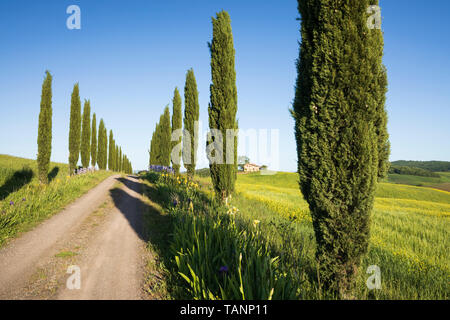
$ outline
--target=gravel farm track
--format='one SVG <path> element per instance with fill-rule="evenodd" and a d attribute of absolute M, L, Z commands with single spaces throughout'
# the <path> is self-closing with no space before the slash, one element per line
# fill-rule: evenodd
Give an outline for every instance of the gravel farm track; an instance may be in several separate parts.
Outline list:
<path fill-rule="evenodd" d="M 61 211 L 32 230 L 7 243 L 0 251 L 0 299 L 129 299 L 137 299 L 146 298 L 141 287 L 145 277 L 146 249 L 142 229 L 142 217 L 141 184 L 136 177 L 115 175 L 108 178 Z M 80 289 L 71 289 L 67 284 L 72 276 L 68 271 L 68 266 L 78 266 L 80 271 Z"/>

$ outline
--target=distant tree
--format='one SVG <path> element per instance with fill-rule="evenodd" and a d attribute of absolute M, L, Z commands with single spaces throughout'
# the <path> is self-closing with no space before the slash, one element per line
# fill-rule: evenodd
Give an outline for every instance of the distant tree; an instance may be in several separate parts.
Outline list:
<path fill-rule="evenodd" d="M 378 5 L 377 0 L 327 1 L 306 1 L 298 0 L 298 7 L 301 18 L 301 35 L 300 54 L 297 64 L 297 81 L 292 113 L 295 121 L 295 134 L 297 145 L 299 182 L 302 193 L 309 205 L 317 244 L 316 254 L 319 265 L 319 276 L 324 289 L 342 298 L 351 298 L 361 260 L 368 248 L 370 220 L 377 180 L 386 174 L 389 148 L 384 105 L 387 81 L 385 69 L 382 64 L 383 38 L 381 30 L 367 28 L 367 11 L 369 5 Z"/>
<path fill-rule="evenodd" d="M 180 94 L 177 87 L 175 88 L 173 100 L 173 104 L 172 127 L 172 132 L 182 129 L 182 103 Z M 180 171 L 181 155 L 181 149 L 176 159 L 172 159 L 172 166 L 175 171 L 178 175 Z M 181 135 L 177 141 L 172 141 L 172 150 L 183 141 Z"/>
<path fill-rule="evenodd" d="M 97 162 L 97 136 L 96 119 L 96 115 L 94 112 L 92 122 L 91 145 L 91 161 L 92 167 L 96 167 L 95 166 Z"/>
<path fill-rule="evenodd" d="M 71 98 L 70 126 L 69 137 L 69 169 L 71 174 L 73 174 L 78 162 L 80 151 L 81 124 L 81 103 L 79 95 L 79 86 L 77 82 L 74 86 Z"/>
<path fill-rule="evenodd" d="M 194 177 L 197 158 L 198 141 L 196 134 L 198 130 L 199 110 L 199 106 L 197 85 L 193 69 L 187 70 L 184 92 L 185 103 L 184 122 L 184 131 L 183 142 L 182 155 L 184 167 L 187 169 L 188 176 Z M 185 136 L 189 134 L 189 138 Z"/>
<path fill-rule="evenodd" d="M 48 70 L 46 72 L 46 76 L 43 83 L 42 88 L 38 130 L 38 136 L 37 140 L 38 148 L 37 162 L 38 166 L 38 177 L 40 182 L 46 184 L 48 183 L 48 172 L 50 163 L 52 139 L 52 77 Z"/>
<path fill-rule="evenodd" d="M 108 162 L 108 169 L 112 171 L 114 170 L 115 161 L 114 158 L 115 144 L 113 138 L 113 133 L 111 129 L 110 128 L 109 139 L 109 143 Z"/>
<path fill-rule="evenodd" d="M 219 130 L 222 135 L 223 141 L 227 142 L 227 130 L 238 129 L 236 118 L 237 108 L 237 96 L 235 62 L 235 51 L 234 47 L 230 15 L 225 11 L 217 12 L 217 17 L 212 19 L 213 29 L 213 38 L 210 44 L 212 83 L 210 87 L 210 103 L 208 108 L 210 129 Z M 223 146 L 222 163 L 214 163 L 211 158 L 212 156 L 217 157 L 214 150 L 214 154 L 208 154 L 210 165 L 211 177 L 216 194 L 222 201 L 227 202 L 229 198 L 234 190 L 237 171 L 237 138 L 234 138 L 233 150 L 229 150 L 228 143 L 219 143 Z M 231 161 L 227 158 L 233 151 L 234 159 L 234 163 L 226 163 Z"/>
<path fill-rule="evenodd" d="M 81 150 L 81 156 L 82 166 L 85 168 L 89 167 L 90 160 L 91 146 L 90 147 L 91 142 L 91 138 L 90 117 L 90 101 L 85 99 L 83 114 L 82 130 L 81 143 L 80 152 Z"/>

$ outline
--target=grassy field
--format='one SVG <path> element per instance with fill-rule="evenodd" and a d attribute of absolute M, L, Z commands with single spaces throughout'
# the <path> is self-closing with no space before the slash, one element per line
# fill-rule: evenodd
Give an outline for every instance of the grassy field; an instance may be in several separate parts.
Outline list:
<path fill-rule="evenodd" d="M 426 177 L 410 175 L 396 174 L 389 174 L 387 182 L 398 184 L 404 184 L 408 185 L 429 187 L 439 189 L 450 192 L 450 172 L 437 172 L 440 176 L 439 178 L 431 177 Z"/>
<path fill-rule="evenodd" d="M 15 236 L 19 233 L 29 230 L 40 222 L 61 210 L 65 206 L 111 175 L 111 172 L 103 171 L 70 177 L 68 175 L 68 165 L 59 163 L 51 163 L 50 168 L 48 185 L 42 185 L 38 182 L 37 175 L 37 166 L 36 161 L 5 155 L 0 155 L 0 246 L 4 245 L 7 240 Z"/>
<path fill-rule="evenodd" d="M 433 189 L 387 183 L 382 183 L 378 186 L 372 222 L 371 242 L 369 252 L 363 263 L 363 269 L 370 265 L 378 265 L 382 272 L 382 289 L 375 292 L 369 292 L 364 284 L 366 276 L 362 274 L 358 288 L 357 297 L 362 298 L 399 299 L 447 299 L 449 291 L 450 261 L 447 250 L 450 244 L 448 233 L 450 229 L 450 193 Z M 283 237 L 292 238 L 293 243 L 300 243 L 303 252 L 292 253 L 289 259 L 298 260 L 298 266 L 307 265 L 314 268 L 314 242 L 310 216 L 307 203 L 303 200 L 297 184 L 297 175 L 292 173 L 279 173 L 272 176 L 262 176 L 258 174 L 239 175 L 237 186 L 238 195 L 234 201 L 245 218 L 262 220 L 272 241 L 282 247 Z M 282 225 L 288 225 L 292 233 L 280 231 Z M 305 298 L 310 298 L 312 294 L 305 294 Z M 313 288 L 315 283 L 310 283 L 309 287 Z M 305 273 L 309 267 L 304 266 Z"/>

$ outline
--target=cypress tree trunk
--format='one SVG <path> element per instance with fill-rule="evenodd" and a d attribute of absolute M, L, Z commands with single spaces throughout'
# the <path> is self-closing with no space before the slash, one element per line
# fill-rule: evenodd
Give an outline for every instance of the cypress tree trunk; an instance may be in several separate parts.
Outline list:
<path fill-rule="evenodd" d="M 97 162 L 97 136 L 96 119 L 96 115 L 94 112 L 92 122 L 91 146 L 91 163 L 94 168 Z"/>
<path fill-rule="evenodd" d="M 373 205 L 377 177 L 385 174 L 389 151 L 389 147 L 384 106 L 387 81 L 382 62 L 383 47 L 381 30 L 368 30 L 366 8 L 379 2 L 366 0 L 339 0 L 335 1 L 317 0 L 312 1 L 298 0 L 298 6 L 302 21 L 300 55 L 297 65 L 298 75 L 292 113 L 295 120 L 295 134 L 297 143 L 298 169 L 301 190 L 310 207 L 317 245 L 320 279 L 327 289 L 343 298 L 351 298 L 356 275 L 363 255 L 367 252 L 369 237 L 370 216 Z"/>
<path fill-rule="evenodd" d="M 182 129 L 182 106 L 181 97 L 177 87 L 175 88 L 173 100 L 173 104 L 172 127 L 172 132 Z M 172 166 L 176 174 L 179 174 L 181 165 L 180 166 L 181 160 L 181 150 L 177 154 L 176 158 L 172 160 Z M 172 148 L 171 152 L 175 147 L 181 143 L 182 139 L 181 135 L 177 141 L 172 141 Z"/>
<path fill-rule="evenodd" d="M 38 175 L 40 183 L 48 184 L 48 173 L 50 162 L 52 138 L 52 75 L 46 70 L 46 75 L 42 87 L 38 131 L 38 136 L 37 140 L 38 148 L 37 162 L 38 166 Z"/>
<path fill-rule="evenodd" d="M 70 174 L 73 174 L 78 162 L 80 151 L 81 122 L 81 103 L 79 95 L 79 86 L 77 82 L 74 86 L 71 98 L 70 126 L 69 137 L 69 166 Z"/>
<path fill-rule="evenodd" d="M 233 150 L 228 150 L 226 140 L 228 130 L 238 129 L 236 118 L 237 108 L 237 94 L 235 64 L 235 52 L 233 42 L 233 38 L 230 18 L 228 12 L 222 11 L 217 14 L 217 19 L 212 18 L 213 30 L 213 38 L 210 45 L 212 82 L 210 89 L 210 103 L 208 108 L 210 129 L 215 129 L 221 131 L 223 140 L 218 142 L 223 146 L 222 163 L 213 163 L 212 158 L 217 156 L 214 151 L 209 154 L 211 177 L 217 195 L 225 202 L 226 202 L 234 190 L 235 183 L 237 172 L 237 138 L 234 138 Z M 227 156 L 233 152 L 234 163 L 227 163 Z"/>
<path fill-rule="evenodd" d="M 81 143 L 80 152 L 81 150 L 81 156 L 82 166 L 85 168 L 89 167 L 90 159 L 91 148 L 90 143 L 91 138 L 90 133 L 91 135 L 90 120 L 90 101 L 85 99 L 83 114 L 82 130 Z"/>
<path fill-rule="evenodd" d="M 199 106 L 197 85 L 193 69 L 187 70 L 184 92 L 185 101 L 184 124 L 184 134 L 183 139 L 182 154 L 184 166 L 187 170 L 188 177 L 194 177 L 197 158 L 198 140 L 196 134 L 198 130 L 199 110 Z M 189 138 L 185 136 L 189 134 Z"/>
<path fill-rule="evenodd" d="M 109 137 L 109 143 L 108 162 L 108 169 L 112 171 L 114 170 L 114 166 L 115 164 L 114 160 L 115 144 L 113 138 L 113 134 L 112 130 L 110 130 Z"/>

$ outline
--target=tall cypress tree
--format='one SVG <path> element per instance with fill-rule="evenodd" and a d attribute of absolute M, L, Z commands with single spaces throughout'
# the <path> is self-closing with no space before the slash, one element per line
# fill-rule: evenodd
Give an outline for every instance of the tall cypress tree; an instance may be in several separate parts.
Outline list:
<path fill-rule="evenodd" d="M 235 62 L 235 51 L 233 43 L 233 39 L 230 16 L 226 11 L 222 11 L 217 14 L 217 18 L 212 18 L 213 30 L 213 38 L 210 44 L 212 83 L 210 87 L 210 103 L 208 108 L 210 128 L 220 130 L 223 141 L 218 142 L 223 146 L 222 163 L 213 163 L 210 157 L 210 168 L 212 181 L 217 195 L 225 202 L 234 190 L 235 183 L 237 172 L 237 138 L 234 137 L 233 150 L 227 150 L 227 145 L 226 140 L 227 134 L 227 130 L 237 129 L 236 112 L 237 114 L 237 96 Z M 227 155 L 232 153 L 234 162 L 230 164 Z M 214 153 L 212 156 L 218 157 Z"/>
<path fill-rule="evenodd" d="M 154 142 L 155 132 L 153 132 L 152 135 L 152 137 L 150 141 L 149 158 L 149 165 L 154 165 Z"/>
<path fill-rule="evenodd" d="M 113 133 L 111 129 L 110 128 L 109 139 L 109 143 L 108 162 L 108 169 L 112 171 L 114 170 L 114 164 L 115 164 L 114 160 L 115 144 L 113 138 Z"/>
<path fill-rule="evenodd" d="M 172 127 L 172 132 L 182 129 L 182 103 L 180 94 L 177 87 L 175 88 L 173 100 L 173 104 Z M 181 150 L 177 154 L 175 159 L 172 159 L 172 166 L 174 170 L 177 175 L 180 171 L 181 155 Z M 172 150 L 181 143 L 182 139 L 181 135 L 177 141 L 172 141 Z"/>
<path fill-rule="evenodd" d="M 98 166 L 100 170 L 105 170 L 106 168 L 106 143 L 107 145 L 106 138 L 106 130 L 103 119 L 101 119 L 99 124 L 98 137 L 98 143 L 97 160 Z"/>
<path fill-rule="evenodd" d="M 80 147 L 81 155 L 82 166 L 85 168 L 89 167 L 90 159 L 91 147 L 90 145 L 91 141 L 90 114 L 90 101 L 85 99 L 83 114 L 82 128 L 81 145 Z"/>
<path fill-rule="evenodd" d="M 37 140 L 38 148 L 37 162 L 38 166 L 38 175 L 40 183 L 48 183 L 48 173 L 50 162 L 52 138 L 52 77 L 48 70 L 46 72 L 46 76 L 43 83 L 42 88 L 40 108 L 38 131 L 38 136 Z"/>
<path fill-rule="evenodd" d="M 183 145 L 182 154 L 184 166 L 187 170 L 187 174 L 191 177 L 194 176 L 197 158 L 198 140 L 196 134 L 198 130 L 199 110 L 199 106 L 197 85 L 193 69 L 187 70 L 184 92 L 185 103 L 184 122 L 184 134 L 190 136 L 190 138 L 183 136 Z"/>
<path fill-rule="evenodd" d="M 119 148 L 119 166 L 118 164 L 119 170 L 117 171 L 122 172 L 123 170 L 123 159 L 122 150 L 120 146 Z"/>
<path fill-rule="evenodd" d="M 81 103 L 79 95 L 79 85 L 77 82 L 74 86 L 71 98 L 70 126 L 69 133 L 69 170 L 72 175 L 76 167 L 78 162 L 80 151 L 81 124 Z"/>
<path fill-rule="evenodd" d="M 171 125 L 171 120 L 169 108 L 170 107 L 166 106 L 163 113 L 161 123 L 161 139 L 160 143 L 161 157 L 161 165 L 169 167 L 171 160 L 171 132 L 172 134 Z"/>
<path fill-rule="evenodd" d="M 114 157 L 115 163 L 115 171 L 120 171 L 119 168 L 119 163 L 120 155 L 119 146 L 116 146 L 116 149 Z"/>
<path fill-rule="evenodd" d="M 103 148 L 102 146 L 103 151 L 102 160 L 103 165 L 103 169 L 106 170 L 107 168 L 107 164 L 108 148 L 108 144 L 107 129 L 108 128 L 104 127 L 102 136 L 103 144 Z"/>
<path fill-rule="evenodd" d="M 97 162 L 97 136 L 96 119 L 96 115 L 97 114 L 93 113 L 92 125 L 91 144 L 91 163 L 94 168 Z"/>
<path fill-rule="evenodd" d="M 320 278 L 325 287 L 344 299 L 350 297 L 362 256 L 367 252 L 369 237 L 370 216 L 373 205 L 377 176 L 383 176 L 387 168 L 386 164 L 389 153 L 389 146 L 384 105 L 387 81 L 385 69 L 382 65 L 383 44 L 381 30 L 368 28 L 366 11 L 369 5 L 379 4 L 374 0 L 339 0 L 335 1 L 315 0 L 311 1 L 299 0 L 298 7 L 301 18 L 301 42 L 299 59 L 297 63 L 298 76 L 292 114 L 295 121 L 295 133 L 297 144 L 299 181 L 302 193 L 309 204 L 317 245 L 316 255 L 319 262 Z"/>

